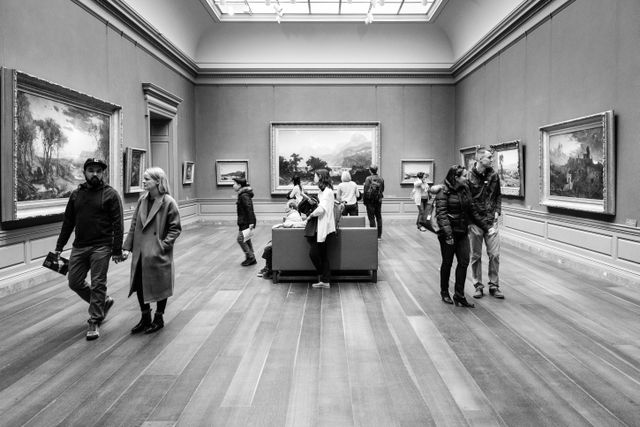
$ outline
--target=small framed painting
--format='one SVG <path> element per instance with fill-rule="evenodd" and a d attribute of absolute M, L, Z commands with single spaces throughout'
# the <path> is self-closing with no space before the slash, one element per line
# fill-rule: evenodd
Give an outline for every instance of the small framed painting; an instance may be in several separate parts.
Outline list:
<path fill-rule="evenodd" d="M 466 168 L 470 171 L 475 165 L 476 159 L 476 155 L 477 151 L 480 146 L 478 145 L 467 147 L 460 149 L 460 164 Z"/>
<path fill-rule="evenodd" d="M 194 170 L 195 166 L 194 162 L 190 161 L 184 161 L 183 164 L 183 172 L 182 183 L 185 184 L 192 184 L 194 181 Z"/>
<path fill-rule="evenodd" d="M 146 150 L 137 148 L 128 147 L 126 150 L 124 164 L 125 162 L 125 187 L 124 192 L 129 194 L 132 193 L 139 193 L 144 191 L 143 184 L 143 175 L 145 170 Z"/>
<path fill-rule="evenodd" d="M 401 178 L 400 185 L 413 185 L 417 178 L 417 173 L 422 172 L 427 176 L 427 180 L 429 183 L 433 183 L 434 177 L 434 159 L 405 159 L 401 161 Z"/>
<path fill-rule="evenodd" d="M 217 185 L 224 186 L 232 186 L 234 183 L 234 178 L 242 178 L 249 182 L 248 175 L 248 160 L 216 160 L 216 179 Z"/>
<path fill-rule="evenodd" d="M 523 162 L 523 148 L 520 140 L 515 140 L 489 146 L 493 151 L 493 168 L 499 176 L 501 185 L 501 194 L 505 196 L 524 197 Z"/>

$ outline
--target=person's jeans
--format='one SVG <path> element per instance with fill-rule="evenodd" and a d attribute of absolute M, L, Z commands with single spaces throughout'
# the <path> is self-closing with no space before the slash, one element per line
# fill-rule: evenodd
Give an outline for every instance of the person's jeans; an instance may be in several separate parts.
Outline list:
<path fill-rule="evenodd" d="M 331 277 L 331 273 L 327 250 L 327 244 L 330 239 L 333 239 L 334 233 L 330 233 L 326 238 L 325 242 L 317 242 L 317 236 L 307 237 L 310 247 L 309 256 L 315 268 L 321 282 L 330 283 Z"/>
<path fill-rule="evenodd" d="M 489 263 L 488 270 L 489 286 L 499 286 L 499 264 L 500 242 L 498 229 L 493 235 L 489 235 L 476 225 L 474 224 L 469 227 L 469 238 L 471 250 L 471 269 L 473 284 L 482 283 L 482 264 L 481 262 L 483 241 L 486 245 L 486 249 Z"/>
<path fill-rule="evenodd" d="M 358 216 L 358 205 L 356 202 L 355 204 L 349 205 L 345 205 L 344 209 L 342 213 L 342 216 Z"/>
<path fill-rule="evenodd" d="M 382 221 L 381 210 L 382 202 L 368 203 L 365 205 L 370 226 L 375 228 L 377 225 L 378 237 L 379 239 L 382 234 Z"/>
<path fill-rule="evenodd" d="M 242 231 L 239 231 L 237 239 L 237 241 L 245 255 L 247 260 L 255 258 L 254 253 L 254 252 L 251 240 L 249 240 L 245 242 L 244 239 Z"/>
<path fill-rule="evenodd" d="M 444 236 L 438 235 L 442 257 L 442 261 L 440 269 L 440 278 L 441 296 L 449 295 L 449 281 L 454 255 L 457 260 L 457 264 L 455 272 L 455 280 L 454 291 L 456 296 L 460 298 L 464 298 L 464 287 L 466 278 L 467 268 L 469 264 L 470 251 L 469 240 L 466 234 L 456 233 L 454 236 L 454 244 L 450 245 L 446 244 Z"/>
<path fill-rule="evenodd" d="M 89 307 L 88 311 L 90 316 L 89 323 L 100 324 L 104 318 L 104 307 L 106 299 L 107 285 L 107 274 L 112 251 L 111 247 L 105 246 L 79 248 L 73 247 L 71 253 L 69 261 L 68 282 L 70 288 L 75 292 L 84 300 L 89 303 Z M 89 269 L 91 272 L 91 285 L 85 281 Z"/>

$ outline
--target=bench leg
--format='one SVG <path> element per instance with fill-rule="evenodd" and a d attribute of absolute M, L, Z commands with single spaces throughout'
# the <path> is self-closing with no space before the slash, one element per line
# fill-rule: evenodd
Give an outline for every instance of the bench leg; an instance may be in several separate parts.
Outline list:
<path fill-rule="evenodd" d="M 371 279 L 373 283 L 377 283 L 377 270 L 371 270 Z"/>
<path fill-rule="evenodd" d="M 279 276 L 280 272 L 278 271 L 273 271 L 272 280 L 274 284 L 277 284 L 279 281 Z"/>

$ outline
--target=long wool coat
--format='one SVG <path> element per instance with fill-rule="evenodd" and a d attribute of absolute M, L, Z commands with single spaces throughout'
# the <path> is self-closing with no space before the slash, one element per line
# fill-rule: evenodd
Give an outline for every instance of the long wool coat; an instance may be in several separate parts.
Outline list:
<path fill-rule="evenodd" d="M 144 194 L 139 200 L 132 218 L 130 229 L 122 249 L 132 251 L 131 276 L 129 297 L 134 291 L 134 279 L 137 263 L 141 262 L 141 269 L 143 296 L 145 302 L 158 302 L 173 295 L 174 279 L 173 249 L 175 241 L 181 232 L 180 218 L 177 204 L 171 196 L 166 194 L 155 199 L 148 215 L 148 195 Z"/>

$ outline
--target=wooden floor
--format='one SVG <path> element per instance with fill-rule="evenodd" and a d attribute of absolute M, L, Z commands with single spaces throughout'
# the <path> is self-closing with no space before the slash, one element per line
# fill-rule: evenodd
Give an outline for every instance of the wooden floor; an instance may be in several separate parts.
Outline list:
<path fill-rule="evenodd" d="M 328 290 L 315 290 L 306 283 L 273 283 L 255 276 L 261 265 L 240 268 L 241 252 L 235 241 L 235 226 L 195 225 L 183 232 L 176 247 L 177 286 L 167 308 L 165 328 L 155 335 L 129 335 L 129 330 L 140 318 L 135 298 L 127 299 L 129 264 L 111 265 L 108 290 L 117 301 L 96 342 L 85 341 L 87 306 L 59 280 L 0 299 L 0 425 L 231 426 L 437 426 L 492 425 L 525 426 L 640 426 L 640 285 L 627 287 L 597 280 L 504 244 L 501 259 L 501 280 L 506 300 L 485 297 L 471 310 L 441 303 L 438 286 L 439 252 L 434 234 L 420 233 L 407 221 L 387 225 L 380 247 L 379 283 L 336 283 Z M 269 240 L 270 227 L 260 226 L 254 242 L 257 248 Z"/>

